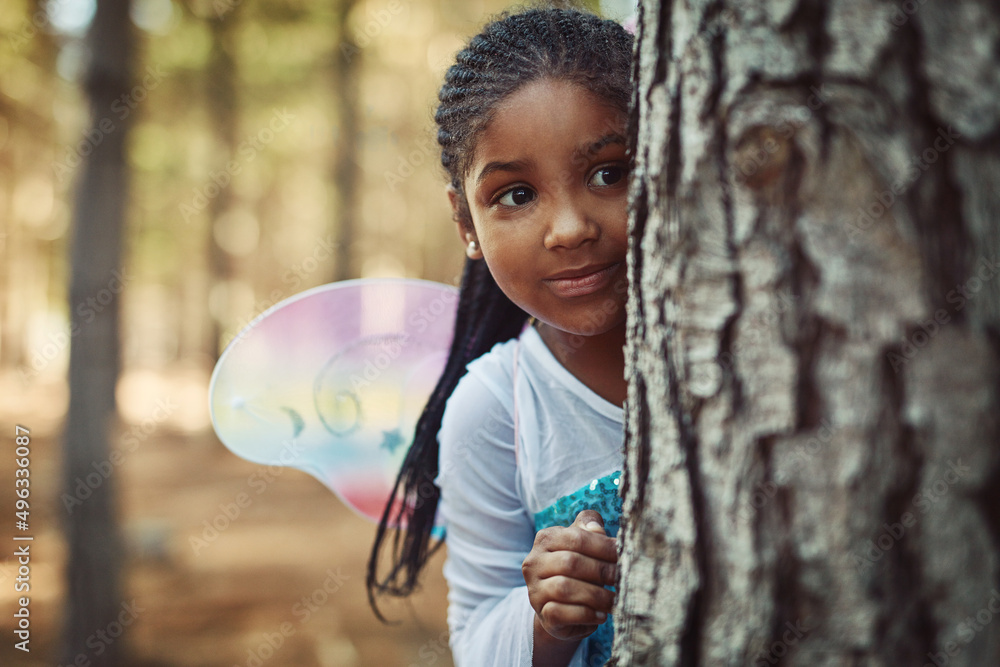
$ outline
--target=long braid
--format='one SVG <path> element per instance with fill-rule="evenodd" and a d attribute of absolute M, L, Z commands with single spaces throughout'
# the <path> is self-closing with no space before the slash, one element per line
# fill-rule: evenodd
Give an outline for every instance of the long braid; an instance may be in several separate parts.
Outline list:
<path fill-rule="evenodd" d="M 488 24 L 456 57 L 456 62 L 446 73 L 435 118 L 439 128 L 437 137 L 441 150 L 441 162 L 459 196 L 458 220 L 471 231 L 473 225 L 462 183 L 466 175 L 476 139 L 492 118 L 492 113 L 499 102 L 529 82 L 549 76 L 578 83 L 623 112 L 630 102 L 632 38 L 620 25 L 580 11 L 549 8 L 504 15 Z M 366 582 L 370 604 L 378 617 L 385 621 L 376 604 L 376 594 L 407 596 L 416 588 L 421 569 L 442 544 L 431 547 L 431 534 L 441 492 L 433 482 L 439 472 L 438 436 L 446 402 L 466 371 L 466 365 L 500 343 L 518 336 L 529 316 L 501 291 L 483 260 L 467 260 L 464 268 L 453 337 L 446 366 L 418 421 L 412 441 L 379 524 L 368 565 Z M 389 525 L 407 526 L 395 532 L 392 542 L 392 565 L 381 581 L 377 575 L 379 557 Z"/>

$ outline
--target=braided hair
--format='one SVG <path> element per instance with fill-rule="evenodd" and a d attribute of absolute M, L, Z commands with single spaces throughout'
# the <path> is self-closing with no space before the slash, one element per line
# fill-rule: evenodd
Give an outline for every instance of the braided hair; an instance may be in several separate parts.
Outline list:
<path fill-rule="evenodd" d="M 574 9 L 535 8 L 516 13 L 506 13 L 493 20 L 456 55 L 456 63 L 447 71 L 435 115 L 442 164 L 458 197 L 457 221 L 471 231 L 473 223 L 462 183 L 471 165 L 476 139 L 490 122 L 497 104 L 531 81 L 550 78 L 577 83 L 616 109 L 627 112 L 631 94 L 632 37 L 620 24 Z M 415 434 L 378 527 L 368 566 L 366 584 L 370 603 L 377 617 L 384 621 L 375 601 L 376 593 L 407 597 L 416 587 L 420 570 L 444 542 L 431 546 L 431 533 L 441 491 L 433 482 L 438 473 L 438 435 L 446 402 L 466 371 L 466 365 L 499 344 L 520 334 L 528 316 L 499 289 L 484 260 L 467 259 L 463 271 L 454 335 L 445 368 L 418 421 Z M 377 578 L 378 559 L 390 525 L 407 526 L 395 532 L 392 544 L 392 566 L 383 580 Z"/>

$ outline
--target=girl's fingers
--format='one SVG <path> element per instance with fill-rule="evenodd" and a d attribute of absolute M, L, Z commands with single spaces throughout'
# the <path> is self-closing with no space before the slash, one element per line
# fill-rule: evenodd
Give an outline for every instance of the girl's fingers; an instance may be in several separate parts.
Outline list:
<path fill-rule="evenodd" d="M 543 579 L 536 583 L 534 592 L 536 599 L 543 601 L 542 608 L 550 602 L 556 602 L 562 604 L 583 606 L 595 611 L 608 613 L 612 612 L 615 599 L 615 593 L 603 587 L 592 584 L 565 576 L 559 575 Z"/>
<path fill-rule="evenodd" d="M 615 585 L 617 578 L 617 564 L 594 558 L 572 551 L 564 551 L 549 552 L 538 559 L 533 568 L 532 573 L 535 579 L 543 579 L 563 575 L 601 586 L 610 585 Z"/>
<path fill-rule="evenodd" d="M 551 552 L 564 551 L 570 551 L 601 560 L 613 563 L 617 561 L 617 547 L 615 539 L 602 534 L 591 532 L 574 523 L 570 528 L 552 527 L 541 530 L 536 535 L 533 549 Z"/>
<path fill-rule="evenodd" d="M 562 639 L 568 639 L 586 636 L 592 633 L 598 626 L 606 621 L 607 616 L 585 606 L 561 603 L 552 601 L 545 604 L 539 613 L 539 617 L 547 632 Z"/>

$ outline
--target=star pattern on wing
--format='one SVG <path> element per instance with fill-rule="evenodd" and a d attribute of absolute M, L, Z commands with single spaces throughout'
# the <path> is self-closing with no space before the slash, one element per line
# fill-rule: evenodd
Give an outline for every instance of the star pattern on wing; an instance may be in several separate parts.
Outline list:
<path fill-rule="evenodd" d="M 395 453 L 395 452 L 404 441 L 399 429 L 398 428 L 382 432 L 384 439 L 380 446 L 382 448 L 387 450 L 391 454 Z"/>

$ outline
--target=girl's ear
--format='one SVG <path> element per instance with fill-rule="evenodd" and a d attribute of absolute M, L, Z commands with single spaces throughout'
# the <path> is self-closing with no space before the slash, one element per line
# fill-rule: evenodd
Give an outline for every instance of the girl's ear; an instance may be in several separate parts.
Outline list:
<path fill-rule="evenodd" d="M 478 243 L 474 227 L 468 218 L 469 214 L 468 207 L 464 199 L 464 195 L 458 192 L 450 183 L 446 189 L 453 214 L 453 220 L 456 222 L 459 236 L 465 248 L 467 256 L 471 259 L 482 259 L 483 255 Z"/>

